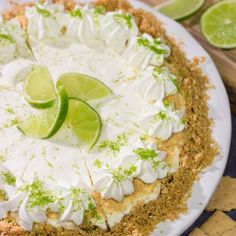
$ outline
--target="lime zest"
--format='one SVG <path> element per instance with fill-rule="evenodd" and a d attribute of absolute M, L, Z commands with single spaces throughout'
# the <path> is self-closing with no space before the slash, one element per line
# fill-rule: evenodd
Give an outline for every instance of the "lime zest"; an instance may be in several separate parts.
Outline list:
<path fill-rule="evenodd" d="M 35 178 L 33 182 L 31 184 L 27 184 L 21 187 L 20 190 L 22 192 L 28 193 L 29 195 L 29 199 L 27 203 L 27 208 L 30 209 L 31 209 L 37 206 L 42 207 L 54 202 L 56 198 L 52 192 L 44 190 L 42 181 L 41 181 L 37 178 Z"/>
<path fill-rule="evenodd" d="M 47 17 L 51 16 L 51 15 L 50 11 L 47 10 L 40 7 L 36 5 L 36 8 L 37 12 L 45 17 Z"/>
<path fill-rule="evenodd" d="M 15 43 L 15 41 L 11 35 L 6 32 L 3 32 L 3 30 L 0 30 L 0 40 L 6 40 L 10 42 L 11 43 Z"/>
<path fill-rule="evenodd" d="M 116 22 L 122 25 L 128 26 L 129 29 L 132 28 L 132 20 L 131 22 L 132 18 L 131 15 L 127 14 L 129 15 L 125 14 L 114 14 L 113 17 Z"/>
<path fill-rule="evenodd" d="M 163 162 L 159 160 L 156 160 L 154 159 L 158 157 L 158 153 L 155 150 L 151 149 L 138 148 L 138 149 L 133 150 L 133 152 L 137 155 L 138 155 L 140 160 L 149 161 L 151 164 L 154 170 L 156 170 L 158 166 Z"/>
<path fill-rule="evenodd" d="M 70 12 L 70 15 L 73 17 L 77 17 L 81 19 L 83 18 L 82 13 L 80 8 L 79 8 L 75 10 Z"/>
<path fill-rule="evenodd" d="M 95 166 L 98 168 L 101 168 L 102 166 L 102 164 L 100 160 L 96 159 L 93 164 Z"/>
<path fill-rule="evenodd" d="M 142 46 L 152 51 L 156 54 L 164 54 L 168 53 L 168 51 L 164 49 L 161 49 L 157 47 L 160 44 L 155 43 L 155 40 L 154 43 L 151 43 L 147 38 L 139 37 L 138 36 L 137 43 L 140 46 Z"/>
<path fill-rule="evenodd" d="M 3 180 L 3 182 L 9 185 L 14 186 L 15 186 L 16 182 L 16 177 L 9 172 L 2 172 L 1 171 L 0 176 L 2 176 Z"/>
<path fill-rule="evenodd" d="M 97 15 L 104 15 L 106 12 L 106 8 L 103 6 L 98 6 L 94 8 L 94 14 Z"/>
<path fill-rule="evenodd" d="M 135 165 L 132 165 L 128 168 L 116 167 L 118 168 L 112 169 L 109 164 L 106 164 L 106 171 L 112 175 L 112 179 L 117 183 L 119 183 L 125 180 L 131 176 L 136 172 L 137 168 Z"/>
<path fill-rule="evenodd" d="M 113 153 L 116 153 L 120 151 L 121 147 L 126 146 L 128 142 L 128 139 L 126 133 L 122 133 L 124 134 L 117 135 L 116 139 L 114 140 L 105 140 L 100 143 L 99 148 L 102 149 L 106 148 L 110 149 Z"/>

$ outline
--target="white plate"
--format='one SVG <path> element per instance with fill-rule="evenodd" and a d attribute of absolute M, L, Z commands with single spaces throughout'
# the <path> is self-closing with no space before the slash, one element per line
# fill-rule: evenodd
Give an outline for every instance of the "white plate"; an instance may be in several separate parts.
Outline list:
<path fill-rule="evenodd" d="M 163 24 L 168 34 L 176 39 L 177 42 L 181 42 L 182 45 L 187 57 L 191 59 L 196 56 L 199 57 L 206 57 L 206 61 L 200 65 L 203 71 L 208 77 L 211 82 L 215 87 L 209 91 L 210 98 L 209 105 L 210 110 L 209 115 L 214 121 L 213 136 L 219 145 L 221 154 L 215 158 L 214 163 L 209 167 L 203 170 L 198 181 L 194 183 L 192 196 L 188 201 L 188 213 L 180 215 L 178 219 L 172 222 L 168 221 L 158 224 L 155 231 L 152 236 L 166 235 L 167 236 L 177 236 L 184 232 L 199 216 L 205 208 L 208 202 L 216 188 L 218 183 L 222 176 L 227 162 L 229 151 L 231 136 L 231 116 L 228 98 L 226 91 L 220 76 L 212 60 L 208 54 L 198 43 L 181 25 L 169 18 L 159 13 L 152 8 L 142 3 L 135 0 L 131 0 L 131 2 L 135 8 L 142 8 L 154 14 Z M 7 0 L 1 0 L 0 7 L 0 11 L 7 6 Z M 20 0 L 20 2 L 28 2 L 24 0 Z"/>

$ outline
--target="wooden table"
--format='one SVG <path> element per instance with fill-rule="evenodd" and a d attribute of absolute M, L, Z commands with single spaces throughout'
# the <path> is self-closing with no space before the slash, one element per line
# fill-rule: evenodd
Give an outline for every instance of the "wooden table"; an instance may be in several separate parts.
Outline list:
<path fill-rule="evenodd" d="M 209 6 L 219 1 L 220 0 L 207 0 L 204 6 L 194 16 L 187 20 L 179 22 L 197 39 L 197 40 L 206 50 L 211 56 L 217 66 L 219 71 L 226 86 L 229 96 L 231 104 L 232 113 L 236 114 L 236 49 L 226 50 L 218 49 L 210 45 L 201 34 L 199 25 L 199 21 L 202 14 Z M 140 0 L 152 6 L 156 6 L 167 1 L 165 0 Z"/>

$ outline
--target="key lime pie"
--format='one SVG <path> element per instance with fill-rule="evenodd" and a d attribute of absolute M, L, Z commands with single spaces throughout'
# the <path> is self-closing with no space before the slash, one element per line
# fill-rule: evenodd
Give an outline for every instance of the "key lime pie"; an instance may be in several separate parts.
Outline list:
<path fill-rule="evenodd" d="M 211 136 L 211 123 L 207 114 L 208 110 L 206 90 L 209 86 L 207 79 L 194 63 L 188 61 L 178 45 L 166 35 L 162 26 L 154 16 L 140 9 L 133 9 L 128 2 L 121 0 L 112 1 L 101 0 L 87 5 L 75 4 L 71 1 L 40 2 L 16 6 L 13 10 L 4 13 L 0 25 L 0 137 L 1 141 L 0 150 L 0 229 L 1 235 L 148 235 L 158 222 L 168 219 L 176 219 L 180 213 L 186 211 L 186 199 L 190 194 L 192 185 L 202 168 L 210 164 L 217 151 Z"/>

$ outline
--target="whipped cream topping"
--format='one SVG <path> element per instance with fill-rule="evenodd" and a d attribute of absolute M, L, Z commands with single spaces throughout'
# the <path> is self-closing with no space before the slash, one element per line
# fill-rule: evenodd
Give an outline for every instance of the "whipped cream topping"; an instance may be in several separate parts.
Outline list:
<path fill-rule="evenodd" d="M 146 144 L 138 140 L 135 144 L 133 148 L 130 148 L 122 150 L 121 153 L 122 157 L 121 158 L 122 162 L 133 162 L 133 165 L 136 166 L 136 171 L 134 176 L 141 179 L 143 182 L 148 183 L 152 183 L 159 179 L 166 177 L 169 172 L 170 168 L 168 166 L 165 161 L 164 161 L 167 155 L 166 153 L 162 151 L 158 151 L 155 143 L 152 143 Z"/>
<path fill-rule="evenodd" d="M 105 138 L 103 135 L 99 144 L 98 151 L 95 151 L 91 156 L 87 157 L 88 162 L 91 167 L 91 174 L 94 180 L 94 187 L 96 191 L 101 192 L 102 197 L 106 199 L 112 198 L 117 201 L 122 201 L 126 195 L 130 195 L 134 192 L 133 179 L 138 178 L 147 183 L 152 183 L 159 179 L 166 177 L 170 170 L 170 169 L 164 160 L 166 157 L 166 153 L 158 150 L 157 151 L 156 144 L 149 141 L 143 142 L 137 134 L 130 132 L 126 133 L 124 129 L 122 133 L 118 133 L 116 137 L 113 135 Z M 111 121 L 110 127 L 116 128 Z"/>
<path fill-rule="evenodd" d="M 134 191 L 133 178 L 139 178 L 144 182 L 149 184 L 154 182 L 159 179 L 166 177 L 170 170 L 170 169 L 164 160 L 166 157 L 166 153 L 156 150 L 156 144 L 152 143 L 147 145 L 142 143 L 141 141 L 136 141 L 133 146 L 123 146 L 118 152 L 116 158 L 116 165 L 112 160 L 105 162 L 102 158 L 96 159 L 97 163 L 95 162 L 99 168 L 105 172 L 95 183 L 94 187 L 96 191 L 101 192 L 102 197 L 107 199 L 112 198 L 117 201 L 122 201 L 125 196 L 133 193 Z"/>
<path fill-rule="evenodd" d="M 62 5 L 57 4 L 53 4 L 47 5 L 49 4 L 41 5 L 43 4 L 38 4 L 34 7 L 30 7 L 26 9 L 26 13 L 25 13 L 28 20 L 28 26 L 27 30 L 29 35 L 39 40 L 44 40 L 42 39 L 48 38 L 52 40 L 56 40 L 57 38 L 62 36 L 61 28 L 62 30 L 62 28 L 57 20 L 61 17 L 65 20 L 65 19 L 67 15 L 63 13 L 63 9 Z"/>
<path fill-rule="evenodd" d="M 71 188 L 60 186 L 54 186 L 54 191 L 52 191 L 36 177 L 29 183 L 25 183 L 19 179 L 16 180 L 10 172 L 1 171 L 1 184 L 5 183 L 3 189 L 6 193 L 8 200 L 0 203 L 0 219 L 4 218 L 8 211 L 19 211 L 19 224 L 25 229 L 31 231 L 34 222 L 41 223 L 46 222 L 47 218 L 47 210 L 58 213 L 60 216 L 59 221 L 72 221 L 78 225 L 82 223 L 85 211 L 87 211 L 95 209 L 95 203 L 86 189 L 80 185 L 69 187 Z"/>
<path fill-rule="evenodd" d="M 4 21 L 0 22 L 0 64 L 5 64 L 18 58 L 24 58 L 31 57 L 31 53 L 26 43 L 26 34 L 24 30 L 21 27 L 19 23 L 16 19 L 15 19 L 5 22 Z"/>
<path fill-rule="evenodd" d="M 184 110 L 179 111 L 175 111 L 172 105 L 167 102 L 158 101 L 153 105 L 149 105 L 143 109 L 142 114 L 143 112 L 142 117 L 143 117 L 141 121 L 143 125 L 143 127 L 149 136 L 156 137 L 164 141 L 170 138 L 170 137 L 173 133 L 177 133 L 183 131 L 185 127 L 184 120 L 183 115 L 184 117 Z"/>
<path fill-rule="evenodd" d="M 137 67 L 141 69 L 146 69 L 147 66 L 152 65 L 159 66 L 163 65 L 164 61 L 164 59 L 170 55 L 170 48 L 164 43 L 158 39 L 155 39 L 146 33 L 141 36 L 134 37 L 130 42 L 127 48 L 124 52 L 124 57 L 126 58 L 127 62 L 129 65 Z"/>
<path fill-rule="evenodd" d="M 149 66 L 146 70 L 142 71 L 139 72 L 137 76 L 137 88 L 140 95 L 146 100 L 152 102 L 163 100 L 166 96 L 176 93 L 178 88 L 176 78 L 166 67 L 159 68 L 157 67 Z"/>
<path fill-rule="evenodd" d="M 132 16 L 121 11 L 117 12 L 110 12 L 105 15 L 101 18 L 101 25 L 100 36 L 105 42 L 107 46 L 119 52 L 121 52 L 125 49 L 126 45 L 132 38 L 137 36 L 139 32 L 136 24 Z"/>
<path fill-rule="evenodd" d="M 69 23 L 67 27 L 66 34 L 68 36 L 77 38 L 80 42 L 85 44 L 92 45 L 94 44 L 99 37 L 100 21 L 101 16 L 103 12 L 100 12 L 100 11 L 93 8 L 89 8 L 86 4 L 83 8 L 77 7 L 74 11 L 70 13 L 70 19 Z"/>
<path fill-rule="evenodd" d="M 169 71 L 166 67 L 162 67 L 165 58 L 170 55 L 170 48 L 159 39 L 154 39 L 148 34 L 141 35 L 132 16 L 121 11 L 105 13 L 104 9 L 78 6 L 71 13 L 64 13 L 62 5 L 52 4 L 48 1 L 43 5 L 38 4 L 34 7 L 27 8 L 26 13 L 29 22 L 27 30 L 35 60 L 22 55 L 9 63 L 1 66 L 0 85 L 0 109 L 3 114 L 0 118 L 0 136 L 3 143 L 0 147 L 1 166 L 0 175 L 0 188 L 6 192 L 7 199 L 0 204 L 0 219 L 9 211 L 19 211 L 19 223 L 27 230 L 31 230 L 34 222 L 42 222 L 49 221 L 47 212 L 57 212 L 59 216 L 57 220 L 61 226 L 66 222 L 72 222 L 78 225 L 82 223 L 86 211 L 93 211 L 96 207 L 90 192 L 95 191 L 101 193 L 102 198 L 120 201 L 135 191 L 133 183 L 133 178 L 138 178 L 148 184 L 165 177 L 171 172 L 165 161 L 167 153 L 157 150 L 152 138 L 144 143 L 140 141 L 143 134 L 156 138 L 167 139 L 174 133 L 181 132 L 184 128 L 183 111 L 175 111 L 173 107 L 160 101 L 167 96 L 177 92 L 176 78 Z M 23 82 L 26 76 L 33 68 L 35 61 L 48 67 L 55 83 L 60 75 L 67 72 L 77 72 L 90 75 L 100 80 L 113 90 L 114 97 L 101 103 L 90 104 L 99 111 L 102 121 L 103 127 L 100 138 L 94 149 L 89 154 L 79 148 L 75 138 L 67 134 L 65 127 L 61 130 L 50 140 L 38 140 L 26 137 L 17 130 L 16 125 L 28 115 L 36 111 L 24 100 L 22 92 Z M 19 52 L 18 48 L 27 48 L 24 34 L 18 39 L 18 28 L 2 32 L 14 38 L 14 52 Z M 105 221 L 94 219 L 100 228 L 106 226 Z M 8 41 L 9 45 L 9 56 L 13 46 Z M 57 44 L 60 40 L 67 42 L 63 45 Z M 42 194 L 34 194 L 36 190 Z M 81 184 L 78 180 L 83 180 Z"/>

